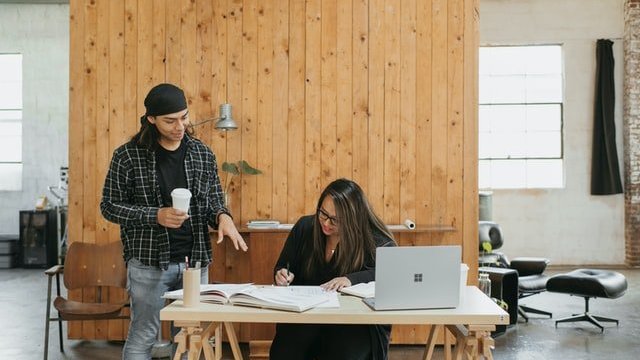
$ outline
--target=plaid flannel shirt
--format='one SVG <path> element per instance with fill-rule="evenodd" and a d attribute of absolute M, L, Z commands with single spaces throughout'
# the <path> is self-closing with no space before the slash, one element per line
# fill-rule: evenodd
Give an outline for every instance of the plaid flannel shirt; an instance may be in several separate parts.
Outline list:
<path fill-rule="evenodd" d="M 130 141 L 115 150 L 106 176 L 100 208 L 105 219 L 120 225 L 121 238 L 123 245 L 125 262 L 134 257 L 147 266 L 156 266 L 166 270 L 169 264 L 170 252 L 168 229 L 157 223 L 158 210 L 163 205 L 156 170 L 156 161 L 155 152 L 143 148 Z M 192 194 L 189 213 L 193 237 L 193 245 L 190 262 L 200 261 L 205 266 L 212 261 L 211 245 L 207 225 L 217 228 L 217 217 L 222 213 L 230 214 L 224 206 L 224 198 L 218 175 L 216 157 L 209 148 L 199 140 L 185 135 L 187 148 L 184 162 L 187 185 Z"/>

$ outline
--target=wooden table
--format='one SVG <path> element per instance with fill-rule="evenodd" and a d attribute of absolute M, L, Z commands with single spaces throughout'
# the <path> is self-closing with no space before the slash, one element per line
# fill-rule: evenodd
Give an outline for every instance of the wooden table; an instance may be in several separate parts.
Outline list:
<path fill-rule="evenodd" d="M 182 328 L 175 340 L 178 345 L 178 349 L 175 359 L 179 359 L 180 354 L 189 350 L 189 360 L 197 360 L 203 350 L 207 359 L 220 359 L 222 354 L 221 347 L 221 331 L 224 324 L 235 359 L 243 359 L 232 323 L 304 323 L 329 324 L 433 324 L 427 338 L 424 359 L 430 359 L 433 353 L 436 335 L 441 329 L 445 328 L 452 332 L 456 339 L 454 358 L 461 359 L 464 353 L 475 359 L 487 358 L 492 359 L 491 350 L 494 344 L 490 334 L 498 324 L 509 324 L 509 315 L 474 286 L 467 286 L 459 307 L 451 309 L 386 311 L 373 311 L 358 298 L 350 296 L 340 296 L 341 308 L 319 308 L 300 313 L 296 313 L 239 306 L 202 303 L 195 307 L 186 308 L 177 300 L 160 311 L 160 319 L 164 321 L 174 321 L 174 326 Z M 445 355 L 451 359 L 451 345 L 445 339 Z M 216 349 L 210 345 L 208 340 L 215 333 Z"/>

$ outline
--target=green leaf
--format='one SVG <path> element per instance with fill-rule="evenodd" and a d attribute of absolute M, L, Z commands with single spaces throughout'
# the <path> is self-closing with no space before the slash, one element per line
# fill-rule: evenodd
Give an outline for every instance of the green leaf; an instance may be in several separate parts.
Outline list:
<path fill-rule="evenodd" d="M 485 252 L 491 252 L 492 250 L 492 246 L 490 242 L 482 242 L 482 247 Z"/>
<path fill-rule="evenodd" d="M 238 163 L 240 171 L 243 173 L 250 175 L 257 175 L 262 173 L 263 172 L 251 166 L 244 160 L 240 160 Z"/>
<path fill-rule="evenodd" d="M 222 165 L 222 170 L 228 173 L 230 173 L 234 175 L 238 175 L 240 174 L 240 170 L 236 164 L 232 163 L 224 162 Z"/>

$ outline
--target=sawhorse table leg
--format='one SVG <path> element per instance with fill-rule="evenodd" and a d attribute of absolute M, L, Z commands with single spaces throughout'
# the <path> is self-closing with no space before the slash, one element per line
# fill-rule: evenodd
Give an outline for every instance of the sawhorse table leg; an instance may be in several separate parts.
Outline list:
<path fill-rule="evenodd" d="M 456 360 L 461 360 L 465 354 L 467 359 L 482 359 L 493 360 L 491 351 L 494 346 L 494 341 L 491 337 L 491 331 L 495 330 L 495 325 L 471 325 L 467 326 L 457 325 L 447 325 L 446 328 L 454 334 L 456 341 L 455 351 L 452 357 Z M 445 352 L 449 349 L 445 348 Z"/>
<path fill-rule="evenodd" d="M 202 327 L 200 322 L 180 322 L 176 321 L 174 326 L 182 328 L 179 333 L 175 336 L 174 340 L 177 344 L 177 350 L 173 360 L 180 360 L 183 353 L 188 352 L 188 360 L 199 360 L 201 353 L 204 352 L 205 360 L 220 360 L 222 357 L 222 329 L 223 323 L 207 323 L 205 328 Z M 242 360 L 242 355 L 233 326 L 233 324 L 225 322 L 224 324 L 233 354 L 235 360 Z M 215 336 L 215 350 L 209 342 L 213 333 Z"/>

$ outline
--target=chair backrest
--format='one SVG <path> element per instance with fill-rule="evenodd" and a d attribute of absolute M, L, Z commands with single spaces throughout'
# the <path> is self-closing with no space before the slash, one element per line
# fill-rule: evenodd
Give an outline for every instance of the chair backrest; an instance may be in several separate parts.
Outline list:
<path fill-rule="evenodd" d="M 70 244 L 65 258 L 64 271 L 64 284 L 68 290 L 73 290 L 88 287 L 99 287 L 106 286 L 126 288 L 126 267 L 122 255 L 122 245 L 120 241 L 117 241 L 102 245 L 90 243 L 84 243 L 76 241 Z"/>
<path fill-rule="evenodd" d="M 504 241 L 502 233 L 500 226 L 496 223 L 491 221 L 479 221 L 479 227 L 478 225 L 479 235 L 479 250 L 483 251 L 482 243 L 487 242 L 491 243 L 492 250 L 498 249 L 502 246 Z"/>

